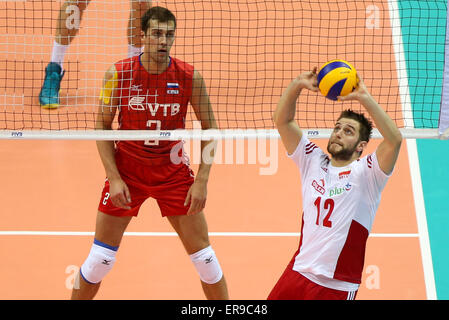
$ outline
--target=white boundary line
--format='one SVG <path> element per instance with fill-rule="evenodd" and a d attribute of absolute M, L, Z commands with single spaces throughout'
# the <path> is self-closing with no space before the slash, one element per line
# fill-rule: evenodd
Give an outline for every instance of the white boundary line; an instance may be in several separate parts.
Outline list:
<path fill-rule="evenodd" d="M 407 145 L 410 169 L 410 173 L 412 182 L 412 188 L 414 196 L 414 201 L 420 242 L 421 252 L 423 263 L 424 274 L 427 294 L 427 298 L 431 300 L 437 300 L 436 288 L 433 265 L 431 251 L 425 207 L 422 186 L 421 176 L 419 164 L 416 140 L 407 140 Z"/>
<path fill-rule="evenodd" d="M 94 236 L 94 232 L 84 231 L 0 231 L 0 236 Z M 240 237 L 299 237 L 301 233 L 291 232 L 209 232 L 210 237 L 211 236 Z M 177 236 L 177 232 L 125 232 L 123 236 L 152 237 L 158 237 Z M 378 238 L 418 238 L 420 234 L 416 233 L 372 233 L 369 237 Z"/>
<path fill-rule="evenodd" d="M 433 300 L 437 300 L 434 274 L 427 223 L 420 173 L 417 149 L 416 144 L 416 140 L 406 139 L 410 168 L 410 172 L 414 197 L 415 210 L 417 219 L 418 229 L 426 289 L 427 299 Z M 392 38 L 395 54 L 400 92 L 404 119 L 413 119 L 412 109 L 408 81 L 408 79 L 400 21 L 399 10 L 396 0 L 388 0 L 392 33 Z M 408 127 L 414 127 L 413 123 L 406 126 Z"/>

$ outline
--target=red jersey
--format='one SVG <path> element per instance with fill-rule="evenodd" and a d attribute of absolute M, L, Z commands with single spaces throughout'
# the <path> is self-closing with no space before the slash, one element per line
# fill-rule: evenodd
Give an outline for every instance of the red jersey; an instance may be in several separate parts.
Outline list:
<path fill-rule="evenodd" d="M 119 61 L 115 64 L 118 82 L 117 89 L 120 96 L 118 121 L 120 130 L 165 130 L 184 129 L 187 110 L 192 93 L 194 67 L 178 59 L 170 57 L 169 66 L 162 74 L 150 74 L 143 66 L 140 60 L 141 55 Z M 146 164 L 160 164 L 169 162 L 171 149 L 178 141 L 145 140 L 147 141 L 118 141 L 117 146 L 117 151 L 122 152 Z"/>

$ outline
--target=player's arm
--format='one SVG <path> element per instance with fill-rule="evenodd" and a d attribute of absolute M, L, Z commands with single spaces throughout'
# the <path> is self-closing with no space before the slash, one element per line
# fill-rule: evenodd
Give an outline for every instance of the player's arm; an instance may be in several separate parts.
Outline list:
<path fill-rule="evenodd" d="M 362 79 L 359 77 L 359 83 L 357 89 L 350 94 L 344 97 L 339 97 L 340 101 L 349 100 L 358 100 L 364 107 L 370 115 L 379 131 L 384 139 L 379 145 L 376 151 L 378 162 L 381 169 L 385 174 L 390 174 L 392 171 L 398 157 L 402 141 L 402 137 L 401 133 L 393 121 L 383 109 L 375 100 L 369 92 Z"/>
<path fill-rule="evenodd" d="M 216 140 L 211 140 L 207 141 L 203 140 L 201 142 L 201 155 L 203 155 L 203 151 L 207 148 L 207 150 L 211 150 L 210 157 L 207 162 L 204 162 L 203 156 L 201 156 L 199 168 L 194 183 L 188 193 L 185 204 L 191 203 L 188 214 L 194 214 L 200 212 L 205 206 L 207 194 L 207 184 L 211 168 L 213 156 L 213 150 L 215 150 Z M 218 128 L 207 91 L 204 79 L 198 71 L 194 71 L 192 94 L 190 101 L 196 116 L 200 122 L 203 130 Z"/>
<path fill-rule="evenodd" d="M 296 103 L 302 89 L 306 88 L 314 92 L 318 91 L 317 82 L 317 69 L 316 67 L 310 72 L 301 74 L 291 82 L 282 95 L 279 101 L 273 116 L 273 120 L 280 135 L 283 143 L 288 153 L 291 154 L 296 150 L 303 133 L 299 126 L 295 120 L 296 107 Z"/>
<path fill-rule="evenodd" d="M 114 141 L 99 141 L 96 142 L 98 151 L 102 162 L 105 169 L 106 175 L 110 184 L 110 199 L 115 206 L 126 209 L 131 209 L 127 204 L 131 201 L 128 188 L 121 178 L 120 174 L 115 161 L 115 148 Z M 112 125 L 119 102 L 118 95 L 116 90 L 118 82 L 117 72 L 115 66 L 112 66 L 105 74 L 102 87 L 95 126 L 95 130 L 112 130 Z"/>

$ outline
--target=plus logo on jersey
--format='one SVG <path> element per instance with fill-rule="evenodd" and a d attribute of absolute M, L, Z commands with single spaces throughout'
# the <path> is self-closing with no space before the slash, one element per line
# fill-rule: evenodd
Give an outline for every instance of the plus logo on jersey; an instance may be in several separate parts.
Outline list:
<path fill-rule="evenodd" d="M 164 116 L 174 116 L 180 112 L 180 103 L 158 103 L 157 100 L 158 95 L 156 90 L 155 95 L 148 95 L 150 94 L 142 95 L 132 96 L 129 100 L 128 106 L 128 110 L 143 111 L 149 111 L 153 117 L 159 112 Z M 148 97 L 154 97 L 154 103 L 148 102 Z"/>
<path fill-rule="evenodd" d="M 336 186 L 333 188 L 329 190 L 329 194 L 328 197 L 331 198 L 335 196 L 341 195 L 342 194 L 346 192 L 348 192 L 352 189 L 352 185 L 348 182 L 344 187 L 340 187 Z"/>

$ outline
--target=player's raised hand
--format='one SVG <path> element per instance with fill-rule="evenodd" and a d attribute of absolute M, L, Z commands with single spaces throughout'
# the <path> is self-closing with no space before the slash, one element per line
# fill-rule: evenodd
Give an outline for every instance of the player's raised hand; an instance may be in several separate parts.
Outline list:
<path fill-rule="evenodd" d="M 357 86 L 354 90 L 354 91 L 349 94 L 345 96 L 339 96 L 337 97 L 338 101 L 343 101 L 356 100 L 360 102 L 363 102 L 363 100 L 371 97 L 371 95 L 366 86 L 364 83 L 363 79 L 357 73 Z"/>
<path fill-rule="evenodd" d="M 312 70 L 313 71 L 303 73 L 298 76 L 296 80 L 297 80 L 301 88 L 305 88 L 310 90 L 316 92 L 318 91 L 317 78 L 317 69 L 319 69 L 315 66 Z"/>

